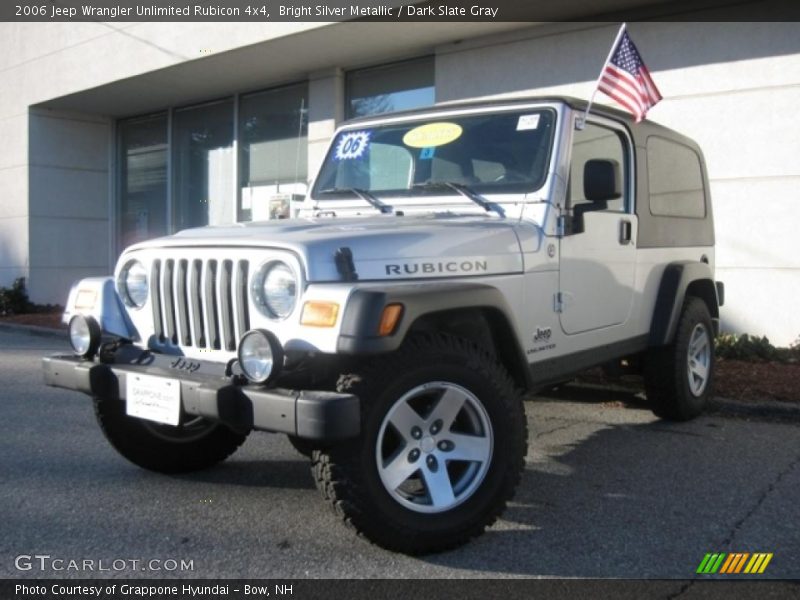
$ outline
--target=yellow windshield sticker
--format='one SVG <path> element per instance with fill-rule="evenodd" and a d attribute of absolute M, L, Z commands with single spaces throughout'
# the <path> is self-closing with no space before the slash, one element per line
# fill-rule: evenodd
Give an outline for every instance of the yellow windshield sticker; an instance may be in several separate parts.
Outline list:
<path fill-rule="evenodd" d="M 458 124 L 445 122 L 431 123 L 417 127 L 407 132 L 403 138 L 403 143 L 407 146 L 415 148 L 430 148 L 444 145 L 452 142 L 460 137 L 463 131 L 462 127 Z"/>

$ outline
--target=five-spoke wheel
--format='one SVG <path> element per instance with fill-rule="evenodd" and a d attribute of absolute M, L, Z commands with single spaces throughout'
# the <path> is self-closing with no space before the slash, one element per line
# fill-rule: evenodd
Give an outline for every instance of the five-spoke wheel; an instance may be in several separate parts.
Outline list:
<path fill-rule="evenodd" d="M 431 382 L 414 388 L 400 398 L 386 414 L 377 437 L 376 460 L 381 480 L 391 496 L 401 504 L 417 512 L 439 512 L 451 509 L 470 497 L 484 478 L 492 457 L 493 435 L 490 420 L 484 407 L 473 393 L 455 384 L 446 382 Z"/>

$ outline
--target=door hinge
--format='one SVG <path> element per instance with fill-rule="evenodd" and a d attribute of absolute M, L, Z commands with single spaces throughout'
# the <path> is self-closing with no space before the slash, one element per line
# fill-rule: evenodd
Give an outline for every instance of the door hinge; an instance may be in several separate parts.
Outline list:
<path fill-rule="evenodd" d="M 562 215 L 557 218 L 556 227 L 556 237 L 563 238 L 566 234 L 566 215 Z"/>
<path fill-rule="evenodd" d="M 554 311 L 557 313 L 563 313 L 564 303 L 563 295 L 561 292 L 557 292 L 554 297 Z"/>

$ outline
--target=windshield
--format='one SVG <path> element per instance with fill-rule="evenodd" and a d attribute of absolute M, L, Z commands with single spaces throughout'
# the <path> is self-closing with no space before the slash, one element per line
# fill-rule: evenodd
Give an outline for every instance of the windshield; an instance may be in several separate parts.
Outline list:
<path fill-rule="evenodd" d="M 459 193 L 457 186 L 474 194 L 496 194 L 529 193 L 542 186 L 546 175 L 554 131 L 555 113 L 552 109 L 528 109 L 458 116 L 430 117 L 426 119 L 351 129 L 340 132 L 334 141 L 317 178 L 312 194 L 316 199 L 376 196 L 408 197 L 430 195 L 454 195 Z"/>

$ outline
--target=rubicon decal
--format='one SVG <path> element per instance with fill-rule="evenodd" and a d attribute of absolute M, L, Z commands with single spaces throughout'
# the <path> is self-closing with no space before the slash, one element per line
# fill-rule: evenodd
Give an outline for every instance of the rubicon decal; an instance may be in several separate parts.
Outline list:
<path fill-rule="evenodd" d="M 696 574 L 763 574 L 773 557 L 773 553 L 707 553 L 696 570 Z"/>
<path fill-rule="evenodd" d="M 400 276 L 405 275 L 427 274 L 440 273 L 460 273 L 483 272 L 488 271 L 488 263 L 484 260 L 464 260 L 460 261 L 424 262 L 399 263 L 385 264 L 385 274 L 389 276 L 394 275 Z"/>

